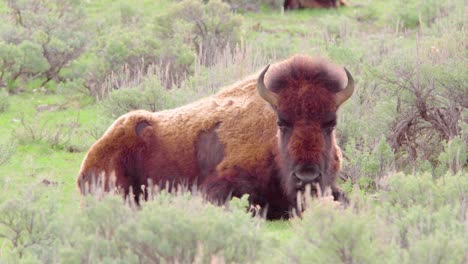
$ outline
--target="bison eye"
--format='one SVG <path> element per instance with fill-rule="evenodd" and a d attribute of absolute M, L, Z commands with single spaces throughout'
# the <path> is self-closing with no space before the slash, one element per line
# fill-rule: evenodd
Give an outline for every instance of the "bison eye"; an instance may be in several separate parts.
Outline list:
<path fill-rule="evenodd" d="M 278 127 L 282 130 L 286 129 L 291 127 L 290 123 L 284 120 L 280 119 L 278 119 L 277 124 Z"/>
<path fill-rule="evenodd" d="M 333 128 L 335 127 L 337 123 L 336 120 L 331 120 L 327 122 L 322 124 L 322 126 L 324 129 L 329 128 Z"/>
<path fill-rule="evenodd" d="M 336 124 L 336 119 L 334 120 L 332 120 L 323 124 L 322 126 L 323 132 L 324 130 L 327 134 L 331 134 L 331 133 L 334 129 L 337 123 Z"/>
<path fill-rule="evenodd" d="M 326 127 L 328 128 L 323 128 L 323 129 L 327 134 L 331 134 L 333 132 L 334 128 L 335 127 Z"/>

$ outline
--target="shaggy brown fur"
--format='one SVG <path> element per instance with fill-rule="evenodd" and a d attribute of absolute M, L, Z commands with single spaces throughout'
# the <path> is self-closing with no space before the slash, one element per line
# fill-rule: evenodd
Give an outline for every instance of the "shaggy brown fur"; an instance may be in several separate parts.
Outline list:
<path fill-rule="evenodd" d="M 102 137 L 89 150 L 81 166 L 78 178 L 78 185 L 82 193 L 96 175 L 105 175 L 106 180 L 114 176 L 116 184 L 127 192 L 132 185 L 135 195 L 140 195 L 140 186 L 147 184 L 148 179 L 160 184 L 171 183 L 198 184 L 210 199 L 221 203 L 231 195 L 238 196 L 248 193 L 252 203 L 268 207 L 268 218 L 286 218 L 295 201 L 295 194 L 298 190 L 291 181 L 289 164 L 308 163 L 324 163 L 327 171 L 323 173 L 321 187 L 340 191 L 335 185 L 336 174 L 340 168 L 340 152 L 331 132 L 327 140 L 322 137 L 321 122 L 335 121 L 337 108 L 334 102 L 334 93 L 346 85 L 347 77 L 342 68 L 320 59 L 315 59 L 305 56 L 295 56 L 287 60 L 273 65 L 265 76 L 265 85 L 280 96 L 279 107 L 271 107 L 257 92 L 257 74 L 233 85 L 226 87 L 216 94 L 179 108 L 153 113 L 141 110 L 128 113 L 118 118 Z M 279 132 L 277 125 L 278 114 L 283 114 L 300 129 L 291 129 L 292 133 L 286 143 Z"/>
<path fill-rule="evenodd" d="M 347 6 L 347 2 L 344 0 L 286 0 L 284 4 L 284 9 L 290 9 L 311 8 L 335 8 L 340 6 Z"/>

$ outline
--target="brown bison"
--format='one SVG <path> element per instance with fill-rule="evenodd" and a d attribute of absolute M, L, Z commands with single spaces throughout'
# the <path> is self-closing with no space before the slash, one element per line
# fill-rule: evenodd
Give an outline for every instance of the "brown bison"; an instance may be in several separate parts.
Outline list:
<path fill-rule="evenodd" d="M 347 4 L 345 0 L 286 0 L 284 4 L 284 9 L 290 9 L 311 8 L 335 8 L 340 6 L 340 5 L 344 6 L 348 5 Z"/>
<path fill-rule="evenodd" d="M 91 147 L 83 161 L 78 178 L 78 185 L 82 193 L 96 175 L 104 175 L 105 181 L 114 178 L 117 186 L 123 188 L 127 195 L 131 186 L 138 200 L 142 186 L 147 184 L 148 180 L 163 185 L 185 184 L 198 186 L 211 201 L 223 202 L 232 195 L 238 197 L 249 193 L 249 202 L 267 208 L 267 218 L 272 219 L 286 217 L 295 204 L 297 192 L 303 190 L 306 184 L 317 186 L 322 190 L 330 189 L 336 201 L 344 198 L 335 181 L 341 165 L 341 152 L 335 141 L 334 129 L 337 123 L 337 108 L 352 95 L 354 88 L 353 78 L 347 70 L 321 59 L 304 56 L 295 56 L 284 61 L 268 66 L 259 74 L 222 89 L 219 93 L 179 108 L 154 113 L 141 110 L 128 113 L 118 118 L 98 141 Z"/>

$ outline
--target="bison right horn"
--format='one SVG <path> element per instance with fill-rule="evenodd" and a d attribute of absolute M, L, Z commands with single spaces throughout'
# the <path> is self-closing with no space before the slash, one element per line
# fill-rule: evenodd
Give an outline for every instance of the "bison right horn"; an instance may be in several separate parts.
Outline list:
<path fill-rule="evenodd" d="M 269 69 L 270 65 L 267 65 L 258 78 L 257 83 L 257 89 L 259 94 L 265 101 L 269 102 L 272 106 L 277 107 L 278 105 L 278 96 L 267 88 L 264 83 L 264 76 L 268 69 Z"/>
<path fill-rule="evenodd" d="M 345 68 L 344 69 L 345 71 L 348 79 L 347 86 L 342 90 L 337 93 L 336 94 L 336 104 L 337 108 L 339 106 L 348 99 L 350 98 L 354 91 L 354 80 L 350 72 Z"/>

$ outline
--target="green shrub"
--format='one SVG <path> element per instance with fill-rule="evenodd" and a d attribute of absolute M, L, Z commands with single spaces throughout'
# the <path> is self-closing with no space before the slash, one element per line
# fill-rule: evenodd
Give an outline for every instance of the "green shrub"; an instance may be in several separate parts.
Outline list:
<path fill-rule="evenodd" d="M 85 13 L 80 1 L 71 0 L 61 1 L 48 1 L 28 0 L 26 1 L 7 1 L 8 11 L 6 15 L 2 15 L 2 20 L 6 22 L 0 29 L 0 50 L 5 52 L 0 52 L 0 63 L 2 63 L 2 81 L 8 84 L 10 90 L 17 88 L 16 79 L 21 78 L 26 80 L 33 79 L 41 79 L 41 87 L 50 81 L 58 78 L 61 70 L 83 53 L 87 38 L 86 30 L 83 20 Z"/>
<path fill-rule="evenodd" d="M 351 194 L 349 208 L 341 209 L 333 202 L 324 198 L 311 200 L 301 219 L 292 220 L 294 237 L 278 251 L 277 263 L 325 263 L 329 262 L 338 263 L 413 263 L 435 263 L 439 261 L 446 263 L 464 263 L 468 246 L 468 240 L 465 234 L 467 221 L 466 214 L 466 195 L 468 191 L 468 182 L 464 173 L 453 175 L 449 173 L 435 181 L 429 173 L 412 175 L 398 174 L 388 175 L 380 181 L 382 191 L 370 194 L 355 188 Z"/>
<path fill-rule="evenodd" d="M 0 142 L 0 166 L 1 166 L 7 163 L 15 153 L 16 151 L 16 142 L 12 139 L 11 139 L 4 142 Z"/>
<path fill-rule="evenodd" d="M 133 220 L 135 212 L 123 203 L 121 197 L 115 196 L 107 196 L 103 201 L 98 201 L 92 197 L 86 200 L 86 207 L 81 211 L 75 214 L 70 223 L 69 232 L 63 234 L 63 245 L 60 250 L 60 256 L 62 261 L 68 263 L 80 263 L 107 262 L 119 260 L 123 263 L 136 263 L 135 257 L 127 246 L 125 241 L 119 239 L 118 235 L 128 222 Z"/>
<path fill-rule="evenodd" d="M 127 3 L 120 3 L 119 9 L 120 13 L 120 19 L 122 24 L 126 25 L 130 25 L 135 24 L 138 22 L 139 12 L 131 5 Z"/>
<path fill-rule="evenodd" d="M 136 245 L 137 249 L 134 251 L 143 253 L 146 248 L 153 248 L 154 256 L 149 255 L 145 256 L 147 262 L 157 259 L 169 262 L 191 263 L 199 259 L 204 263 L 208 262 L 216 256 L 220 257 L 229 263 L 245 263 L 257 259 L 264 244 L 256 226 L 255 221 L 244 209 L 231 211 L 230 213 L 224 212 L 221 208 L 208 204 L 198 197 L 191 197 L 189 193 L 174 199 L 163 194 L 156 196 L 154 201 L 150 202 L 143 208 L 138 222 L 131 224 L 122 234 L 122 238 L 128 241 L 130 245 Z M 153 243 L 157 238 L 160 242 L 155 244 Z M 166 238 L 161 241 L 161 237 Z"/>
<path fill-rule="evenodd" d="M 436 20 L 436 19 L 442 16 L 449 15 L 454 10 L 454 1 L 450 1 L 442 2 L 434 0 L 426 0 L 422 1 L 418 0 L 398 0 L 394 9 L 389 15 L 391 16 L 391 21 L 399 23 L 402 27 L 407 28 L 412 28 L 425 25 L 430 27 Z"/>
<path fill-rule="evenodd" d="M 466 256 L 466 252 L 468 248 L 467 239 L 464 234 L 467 220 L 466 215 L 466 194 L 468 190 L 468 184 L 466 180 L 466 174 L 462 173 L 455 175 L 447 174 L 435 181 L 429 173 L 417 175 L 405 175 L 400 173 L 388 177 L 386 181 L 387 188 L 379 197 L 380 206 L 376 208 L 376 213 L 396 228 L 393 232 L 396 236 L 397 241 L 402 249 L 409 254 L 410 263 L 421 262 L 427 262 L 431 263 L 440 260 L 445 263 L 461 263 Z"/>
<path fill-rule="evenodd" d="M 56 200 L 61 195 L 58 190 L 43 186 L 32 185 L 18 192 L 16 188 L 9 190 L 10 185 L 4 186 L 0 195 L 0 261 L 10 263 L 26 262 L 43 263 L 93 263 L 97 262 L 116 263 L 203 263 L 219 261 L 229 263 L 326 263 L 379 263 L 384 259 L 386 263 L 415 263 L 426 262 L 463 263 L 468 249 L 468 239 L 465 234 L 467 221 L 466 214 L 466 196 L 468 189 L 466 174 L 447 174 L 434 180 L 430 173 L 411 175 L 400 173 L 387 176 L 381 180 L 381 190 L 371 195 L 355 188 L 351 194 L 349 208 L 343 209 L 328 197 L 310 200 L 302 217 L 291 220 L 290 238 L 280 242 L 270 235 L 263 235 L 262 221 L 246 213 L 247 197 L 232 201 L 228 207 L 218 207 L 204 201 L 200 196 L 186 192 L 169 193 L 155 189 L 148 192 L 149 201 L 143 202 L 138 209 L 124 202 L 121 196 L 109 195 L 100 198 L 89 196 L 83 198 L 81 209 L 76 210 L 75 205 L 64 207 Z"/>
<path fill-rule="evenodd" d="M 110 25 L 107 34 L 103 34 L 97 38 L 97 45 L 92 47 L 91 51 L 74 63 L 71 71 L 67 74 L 67 78 L 74 79 L 82 78 L 84 81 L 84 85 L 88 90 L 91 96 L 101 99 L 105 97 L 111 90 L 134 86 L 139 84 L 144 76 L 151 73 L 149 69 L 150 65 L 158 65 L 161 52 L 161 43 L 154 36 L 149 28 L 138 24 L 139 28 L 135 29 L 136 25 L 132 27 L 125 27 L 121 25 Z"/>
<path fill-rule="evenodd" d="M 352 35 L 352 33 L 356 31 L 356 25 L 354 21 L 344 16 L 340 16 L 328 15 L 319 18 L 319 24 L 321 28 L 324 28 L 324 36 L 326 41 L 329 42 L 335 43 L 338 41 L 345 41 L 349 39 Z"/>
<path fill-rule="evenodd" d="M 138 90 L 130 89 L 124 89 L 118 90 L 113 91 L 103 103 L 103 108 L 108 116 L 117 117 L 126 113 L 133 110 L 141 109 L 145 109 L 146 105 L 145 104 L 146 100 L 143 96 L 143 92 Z"/>
<path fill-rule="evenodd" d="M 31 186 L 23 189 L 17 194 L 3 190 L 0 199 L 0 239 L 2 242 L 0 248 L 0 259 L 12 263 L 17 263 L 21 261 L 25 261 L 43 263 L 51 263 L 56 262 L 58 239 L 58 233 L 65 231 L 60 229 L 61 225 L 56 225 L 59 207 L 57 202 L 55 201 L 57 192 L 40 186 Z M 8 197 L 13 194 L 15 197 Z"/>
<path fill-rule="evenodd" d="M 142 109 L 154 112 L 165 109 L 172 108 L 176 105 L 178 95 L 176 92 L 177 89 L 167 90 L 163 87 L 156 76 L 152 76 L 143 81 L 139 86 L 129 89 L 114 90 L 102 103 L 105 114 L 114 118 L 133 110 Z"/>
<path fill-rule="evenodd" d="M 218 52 L 222 52 L 227 48 L 235 48 L 236 44 L 240 41 L 240 27 L 242 24 L 242 18 L 232 13 L 228 4 L 223 3 L 219 0 L 210 1 L 205 4 L 200 0 L 185 0 L 175 5 L 176 6 L 166 14 L 157 18 L 155 22 L 155 30 L 158 37 L 163 40 L 168 40 L 168 43 L 180 43 L 180 40 L 191 48 L 199 57 L 203 65 L 212 65 L 214 62 L 214 57 Z"/>
<path fill-rule="evenodd" d="M 0 39 L 0 53 L 1 71 L 0 75 L 2 79 L 0 81 L 5 83 L 8 91 L 13 92 L 17 89 L 19 84 L 18 79 L 23 78 L 27 79 L 31 75 L 39 75 L 44 73 L 49 67 L 47 60 L 43 57 L 42 50 L 40 43 L 36 43 L 27 39 L 18 44 L 5 42 L 4 40 Z"/>
<path fill-rule="evenodd" d="M 18 143 L 24 145 L 32 143 L 38 143 L 40 142 L 45 143 L 52 148 L 59 150 L 62 149 L 67 149 L 73 152 L 79 150 L 76 146 L 71 146 L 70 142 L 74 137 L 79 125 L 79 121 L 76 119 L 71 121 L 52 124 L 50 123 L 50 118 L 42 118 L 41 114 L 37 114 L 32 118 L 25 118 L 25 116 L 21 116 L 19 124 L 13 129 L 14 136 Z"/>
<path fill-rule="evenodd" d="M 412 245 L 409 251 L 409 263 L 433 263 L 437 262 L 442 263 L 462 263 L 467 260 L 466 251 L 468 249 L 466 246 L 467 240 L 458 234 L 449 233 L 446 229 L 442 227 L 441 230 L 436 230 L 431 234 L 423 238 L 417 239 L 413 241 L 409 241 Z"/>
<path fill-rule="evenodd" d="M 8 111 L 10 105 L 9 101 L 9 97 L 8 92 L 7 92 L 2 89 L 0 89 L 0 113 Z"/>
<path fill-rule="evenodd" d="M 371 190 L 377 187 L 376 184 L 381 177 L 396 169 L 394 153 L 386 139 L 392 120 L 396 117 L 394 102 L 392 99 L 381 99 L 379 95 L 375 94 L 374 89 L 378 91 L 381 87 L 374 87 L 370 82 L 359 83 L 356 93 L 343 107 L 339 112 L 339 119 L 337 133 L 339 144 L 343 150 L 343 167 L 342 174 L 346 176 L 354 184 L 360 184 L 362 189 Z"/>
<path fill-rule="evenodd" d="M 394 155 L 390 147 L 384 138 L 382 138 L 378 141 L 374 143 L 369 143 L 368 141 L 364 140 L 358 143 L 353 137 L 345 144 L 344 152 L 343 173 L 355 184 L 359 184 L 361 188 L 369 191 L 378 187 L 377 184 L 381 177 L 394 170 Z"/>
<path fill-rule="evenodd" d="M 77 95 L 78 94 L 88 94 L 88 92 L 85 87 L 84 84 L 84 80 L 81 78 L 76 78 L 72 79 L 69 79 L 61 81 L 63 82 L 58 83 L 56 89 L 56 93 L 59 94 L 68 96 L 72 97 Z"/>
<path fill-rule="evenodd" d="M 140 208 L 135 208 L 125 203 L 121 196 L 109 195 L 99 199 L 90 196 L 83 198 L 81 210 L 73 207 L 64 207 L 56 200 L 60 194 L 58 190 L 38 185 L 29 185 L 19 192 L 7 189 L 10 185 L 2 188 L 0 196 L 0 261 L 10 263 L 93 263 L 97 262 L 118 263 L 204 263 L 215 261 L 224 261 L 228 263 L 251 263 L 259 260 L 268 243 L 260 232 L 260 220 L 252 217 L 245 209 L 247 205 L 247 199 L 235 201 L 230 208 L 216 206 L 206 202 L 198 195 L 181 192 L 174 194 L 154 190 L 149 201 L 142 203 Z"/>
<path fill-rule="evenodd" d="M 370 1 L 368 1 L 365 7 L 366 8 L 360 8 L 356 10 L 354 16 L 358 21 L 363 22 L 373 22 L 379 19 L 379 11 L 377 7 L 376 8 L 377 3 Z"/>
<path fill-rule="evenodd" d="M 111 118 L 110 114 L 108 115 L 101 115 L 92 122 L 92 123 L 89 127 L 85 128 L 84 133 L 89 136 L 88 138 L 94 142 L 89 143 L 93 143 L 103 136 L 105 132 L 115 119 L 116 118 Z"/>
<path fill-rule="evenodd" d="M 239 12 L 247 12 L 258 11 L 260 10 L 262 6 L 266 6 L 270 8 L 278 10 L 282 8 L 283 6 L 283 2 L 285 1 L 279 0 L 256 0 L 252 1 L 246 0 L 224 0 L 222 1 L 228 3 L 231 7 L 232 10 Z"/>
<path fill-rule="evenodd" d="M 442 142 L 447 142 L 460 134 L 461 130 L 460 126 L 466 106 L 463 98 L 467 91 L 465 84 L 468 80 L 467 68 L 461 65 L 466 65 L 466 61 L 456 54 L 464 51 L 467 47 L 462 36 L 454 32 L 455 28 L 450 28 L 441 37 L 419 37 L 416 41 L 416 46 L 398 49 L 389 54 L 374 73 L 374 77 L 396 103 L 394 120 L 390 122 L 391 126 L 390 132 L 387 136 L 389 144 L 396 153 L 397 168 L 411 170 L 419 167 L 428 160 L 433 168 L 438 162 L 439 155 L 443 149 Z M 454 41 L 458 45 L 452 45 Z"/>
<path fill-rule="evenodd" d="M 445 175 L 440 175 L 435 181 L 430 173 L 426 173 L 409 176 L 399 173 L 388 177 L 385 182 L 386 182 L 385 192 L 381 193 L 385 197 L 385 201 L 394 206 L 409 208 L 420 205 L 421 206 L 436 210 L 445 205 L 453 205 L 462 202 L 463 195 L 467 193 L 468 189 L 468 182 L 464 180 L 466 173 L 461 173 L 454 175 L 447 174 Z"/>
<path fill-rule="evenodd" d="M 468 156 L 468 151 L 467 147 L 468 141 L 468 124 L 461 124 L 460 126 L 464 128 L 461 134 L 455 137 L 444 144 L 444 150 L 440 154 L 438 158 L 439 163 L 439 167 L 436 173 L 440 175 L 443 172 L 449 170 L 454 174 L 467 168 Z"/>
<path fill-rule="evenodd" d="M 285 251 L 283 263 L 378 263 L 377 259 L 385 259 L 387 263 L 391 263 L 398 257 L 396 249 L 390 242 L 387 236 L 391 234 L 385 230 L 379 230 L 380 225 L 385 225 L 363 210 L 357 214 L 350 209 L 342 211 L 334 207 L 332 203 L 326 203 L 313 201 L 306 211 L 301 219 L 293 222 L 294 238 L 290 243 Z"/>
<path fill-rule="evenodd" d="M 150 201 L 143 203 L 140 210 L 131 209 L 123 203 L 121 197 L 107 197 L 101 201 L 97 201 L 93 198 L 87 200 L 85 210 L 77 217 L 71 233 L 62 249 L 61 260 L 68 263 L 83 262 L 104 262 L 109 261 L 123 263 L 206 263 L 218 259 L 222 259 L 229 263 L 242 263 L 255 261 L 259 256 L 265 245 L 259 232 L 257 220 L 252 218 L 244 209 L 240 210 L 232 208 L 230 211 L 207 203 L 198 196 L 194 196 L 188 193 L 175 195 L 162 192 L 152 197 Z"/>
<path fill-rule="evenodd" d="M 120 6 L 121 20 L 112 20 L 112 24 L 106 25 L 106 30 L 96 29 L 100 34 L 96 35 L 95 43 L 86 54 L 74 62 L 68 71 L 62 75 L 68 79 L 84 79 L 84 85 L 92 96 L 98 99 L 104 98 L 112 90 L 138 86 L 148 76 L 157 75 L 162 85 L 166 88 L 179 87 L 187 77 L 193 74 L 195 62 L 204 65 L 212 65 L 218 56 L 227 49 L 233 50 L 240 40 L 240 28 L 242 21 L 241 17 L 232 13 L 228 5 L 219 1 L 211 1 L 205 4 L 199 0 L 187 0 L 173 5 L 151 23 L 147 17 L 139 16 L 139 11 L 124 4 Z"/>

